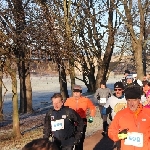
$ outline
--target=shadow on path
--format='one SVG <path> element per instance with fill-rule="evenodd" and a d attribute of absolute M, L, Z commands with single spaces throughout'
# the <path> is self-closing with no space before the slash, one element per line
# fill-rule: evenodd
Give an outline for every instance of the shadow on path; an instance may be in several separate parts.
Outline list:
<path fill-rule="evenodd" d="M 113 146 L 114 142 L 108 137 L 106 137 L 108 136 L 104 137 L 97 143 L 93 149 L 94 150 L 113 150 Z"/>

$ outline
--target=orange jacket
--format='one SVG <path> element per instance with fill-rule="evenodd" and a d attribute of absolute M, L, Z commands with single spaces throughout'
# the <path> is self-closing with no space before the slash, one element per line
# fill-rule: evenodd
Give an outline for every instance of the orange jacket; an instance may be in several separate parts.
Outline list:
<path fill-rule="evenodd" d="M 65 104 L 63 105 L 68 106 L 73 109 L 79 114 L 81 118 L 86 118 L 86 112 L 89 107 L 90 111 L 90 114 L 93 118 L 95 115 L 95 110 L 96 110 L 94 105 L 91 101 L 91 100 L 86 97 L 82 96 L 77 100 L 73 97 L 68 98 L 65 103 Z"/>
<path fill-rule="evenodd" d="M 150 150 L 150 109 L 148 108 L 142 108 L 142 110 L 138 115 L 136 118 L 132 111 L 131 113 L 130 108 L 125 108 L 117 113 L 110 125 L 108 131 L 108 136 L 114 141 L 118 141 L 118 132 L 124 129 L 128 129 L 128 132 L 134 132 L 143 133 L 143 145 L 142 147 L 138 147 L 130 145 L 125 145 L 125 140 L 121 140 L 121 150 Z"/>

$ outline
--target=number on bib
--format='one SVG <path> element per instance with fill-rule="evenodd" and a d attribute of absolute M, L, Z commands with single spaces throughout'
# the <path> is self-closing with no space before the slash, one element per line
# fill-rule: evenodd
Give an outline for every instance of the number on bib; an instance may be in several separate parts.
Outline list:
<path fill-rule="evenodd" d="M 106 103 L 106 98 L 100 98 L 100 103 Z"/>
<path fill-rule="evenodd" d="M 52 132 L 53 131 L 64 129 L 64 119 L 59 119 L 61 120 L 51 121 Z"/>
<path fill-rule="evenodd" d="M 129 132 L 127 138 L 127 140 L 126 138 L 124 144 L 127 145 L 131 145 L 137 147 L 143 147 L 143 134 L 142 133 L 134 132 Z"/>

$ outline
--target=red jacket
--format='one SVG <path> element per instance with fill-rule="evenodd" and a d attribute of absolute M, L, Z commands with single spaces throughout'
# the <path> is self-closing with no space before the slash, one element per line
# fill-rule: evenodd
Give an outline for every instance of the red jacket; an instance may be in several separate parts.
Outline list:
<path fill-rule="evenodd" d="M 150 109 L 148 108 L 142 108 L 141 112 L 139 113 L 137 117 L 136 118 L 132 111 L 131 112 L 129 108 L 125 108 L 117 113 L 110 125 L 108 131 L 108 136 L 114 141 L 118 141 L 118 132 L 124 129 L 128 129 L 128 132 L 132 133 L 135 132 L 139 134 L 139 133 L 143 134 L 143 145 L 144 146 L 140 147 L 129 145 L 125 145 L 125 140 L 121 140 L 121 150 L 150 150 Z M 131 138 L 132 140 L 132 137 Z"/>
<path fill-rule="evenodd" d="M 68 106 L 73 109 L 79 114 L 81 118 L 86 118 L 86 114 L 88 107 L 90 110 L 90 114 L 93 118 L 95 115 L 95 113 L 96 109 L 94 105 L 91 101 L 91 100 L 86 97 L 82 96 L 77 100 L 73 97 L 68 98 L 66 101 L 64 105 L 67 106 Z"/>

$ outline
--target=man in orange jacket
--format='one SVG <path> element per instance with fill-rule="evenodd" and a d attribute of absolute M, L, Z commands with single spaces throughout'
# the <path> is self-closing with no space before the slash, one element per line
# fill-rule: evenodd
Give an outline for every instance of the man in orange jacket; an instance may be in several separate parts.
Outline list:
<path fill-rule="evenodd" d="M 76 111 L 80 116 L 83 120 L 84 121 L 84 125 L 82 137 L 80 140 L 80 142 L 78 146 L 78 150 L 83 150 L 83 144 L 85 137 L 85 135 L 87 124 L 86 114 L 88 109 L 90 109 L 90 118 L 88 120 L 90 123 L 93 122 L 93 118 L 95 115 L 96 108 L 95 107 L 91 100 L 89 98 L 82 96 L 82 90 L 81 86 L 77 85 L 74 85 L 73 90 L 73 96 L 69 98 L 68 98 L 64 104 L 66 106 L 68 106 Z"/>
<path fill-rule="evenodd" d="M 144 108 L 140 102 L 141 96 L 141 89 L 138 87 L 132 86 L 134 87 L 128 87 L 125 91 L 125 97 L 127 101 L 127 108 L 124 109 L 118 112 L 111 123 L 108 130 L 108 135 L 113 141 L 118 142 L 116 141 L 121 141 L 121 150 L 150 150 L 150 109 L 148 108 Z"/>

